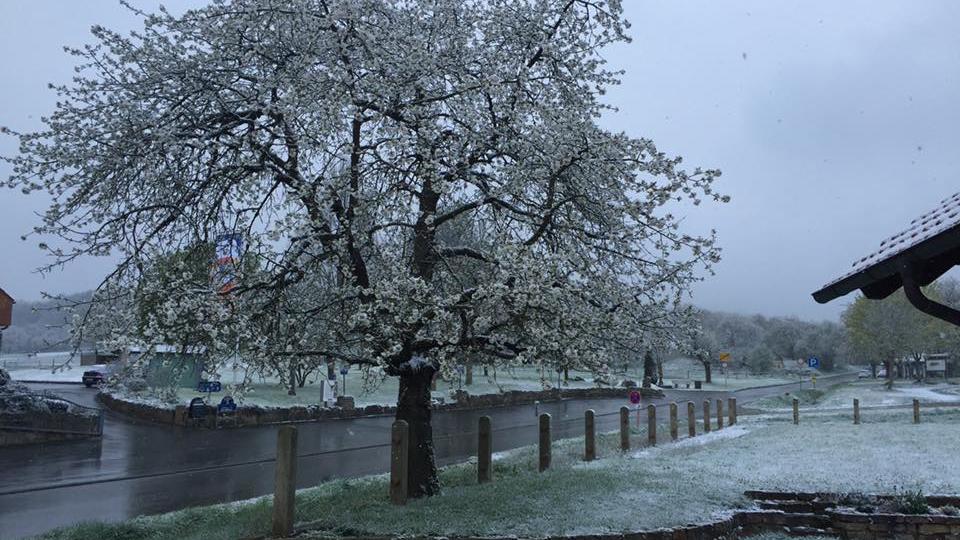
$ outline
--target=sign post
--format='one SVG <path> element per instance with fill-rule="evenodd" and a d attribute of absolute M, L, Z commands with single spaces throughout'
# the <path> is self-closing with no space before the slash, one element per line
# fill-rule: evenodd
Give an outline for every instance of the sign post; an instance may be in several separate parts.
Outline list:
<path fill-rule="evenodd" d="M 727 352 L 721 352 L 719 355 L 719 359 L 721 363 L 721 366 L 724 377 L 724 386 L 727 387 L 728 385 L 728 372 L 727 367 L 731 357 L 731 354 Z"/>
<path fill-rule="evenodd" d="M 636 410 L 637 414 L 637 428 L 639 429 L 641 425 L 641 420 L 640 409 L 639 405 L 642 397 L 640 392 L 636 390 L 631 390 L 629 394 L 629 400 Z"/>
<path fill-rule="evenodd" d="M 341 377 L 342 375 L 343 387 L 343 395 L 345 396 L 347 395 L 346 390 L 346 377 L 349 371 L 349 367 L 345 365 L 345 366 L 341 367 L 340 371 Z"/>

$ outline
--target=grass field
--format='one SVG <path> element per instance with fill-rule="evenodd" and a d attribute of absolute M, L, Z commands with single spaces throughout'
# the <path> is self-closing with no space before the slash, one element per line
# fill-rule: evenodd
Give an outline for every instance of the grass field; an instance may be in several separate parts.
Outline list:
<path fill-rule="evenodd" d="M 808 389 L 752 402 L 750 406 L 768 409 L 784 409 L 792 407 L 792 399 L 799 399 L 801 407 L 817 409 L 851 409 L 853 399 L 859 399 L 861 407 L 910 405 L 915 398 L 926 404 L 931 404 L 947 402 L 960 402 L 960 385 L 940 382 L 928 384 L 919 384 L 898 380 L 889 391 L 882 380 L 867 379 L 848 384 L 828 386 L 816 390 Z"/>
<path fill-rule="evenodd" d="M 582 438 L 555 442 L 553 467 L 545 473 L 536 473 L 536 448 L 526 447 L 497 455 L 492 484 L 477 485 L 473 462 L 442 469 L 443 494 L 402 507 L 391 506 L 387 498 L 388 478 L 384 475 L 325 483 L 298 493 L 298 521 L 312 524 L 317 536 L 357 534 L 450 535 L 575 535 L 648 529 L 706 521 L 751 503 L 742 497 L 743 490 L 758 489 L 851 492 L 892 492 L 903 489 L 921 490 L 925 493 L 960 493 L 960 477 L 943 471 L 960 470 L 960 432 L 952 428 L 960 421 L 959 412 L 942 410 L 926 413 L 923 424 L 911 424 L 908 414 L 875 411 L 871 423 L 854 427 L 842 413 L 822 414 L 792 426 L 787 414 L 743 417 L 737 426 L 679 442 L 639 449 L 624 455 L 616 451 L 617 436 L 610 434 L 599 437 L 600 460 L 588 464 L 581 460 Z M 264 497 L 255 501 L 188 510 L 160 516 L 140 518 L 118 525 L 88 524 L 53 532 L 45 538 L 71 540 L 94 538 L 230 538 L 267 532 L 270 521 L 270 499 Z M 911 459 L 894 459 L 890 456 L 907 456 Z"/>
<path fill-rule="evenodd" d="M 462 379 L 450 381 L 438 380 L 437 388 L 432 397 L 449 401 L 454 391 L 462 389 L 473 395 L 496 393 L 501 391 L 520 390 L 537 391 L 543 389 L 539 371 L 531 368 L 521 368 L 496 372 L 489 370 L 489 376 L 483 376 L 483 368 L 474 368 L 473 384 L 467 386 Z M 283 407 L 287 406 L 316 404 L 320 402 L 320 386 L 310 382 L 302 388 L 298 388 L 295 396 L 288 395 L 288 389 L 275 382 L 254 384 L 242 398 L 241 403 L 254 405 Z M 347 376 L 347 395 L 353 396 L 357 406 L 376 404 L 396 404 L 398 392 L 398 380 L 394 377 L 379 377 L 377 373 L 371 373 L 367 382 L 360 373 L 352 372 Z M 594 386 L 592 374 L 570 371 L 570 382 L 561 384 L 563 388 L 585 388 Z M 194 397 L 206 396 L 188 388 L 182 388 L 177 391 L 178 401 L 187 402 Z M 551 385 L 557 386 L 556 373 L 548 374 Z M 225 392 L 231 392 L 228 382 Z M 577 377 L 583 380 L 572 380 Z"/>

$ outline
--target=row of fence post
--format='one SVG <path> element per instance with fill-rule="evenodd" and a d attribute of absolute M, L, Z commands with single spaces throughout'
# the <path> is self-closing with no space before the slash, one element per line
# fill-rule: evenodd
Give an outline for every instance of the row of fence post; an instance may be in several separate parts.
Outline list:
<path fill-rule="evenodd" d="M 854 398 L 853 401 L 853 424 L 858 425 L 861 423 L 860 403 L 859 399 Z M 917 399 L 912 399 L 913 423 L 918 424 L 921 422 L 920 409 L 920 401 Z M 792 401 L 792 405 L 793 425 L 799 425 L 800 421 L 799 399 L 795 398 Z"/>
<path fill-rule="evenodd" d="M 293 534 L 297 464 L 297 427 L 288 425 L 279 428 L 278 437 L 272 527 L 274 537 L 287 537 Z M 390 497 L 392 504 L 403 505 L 407 500 L 409 427 L 406 421 L 398 420 L 392 424 L 391 437 Z M 481 416 L 479 420 L 477 458 L 477 475 L 479 483 L 491 482 L 493 478 L 492 453 L 492 423 L 489 416 Z M 542 472 L 550 469 L 552 458 L 551 414 L 543 413 L 538 416 L 538 470 Z M 594 409 L 587 409 L 584 418 L 584 461 L 592 461 L 597 458 L 596 441 L 596 417 Z M 619 422 L 621 452 L 630 450 L 630 408 L 621 406 Z M 647 408 L 647 443 L 652 446 L 657 445 L 657 407 L 651 403 Z M 678 403 L 669 403 L 669 431 L 671 440 L 679 439 Z M 697 420 L 694 402 L 687 402 L 688 437 L 695 437 Z M 712 417 L 710 400 L 704 400 L 702 409 L 703 433 L 710 433 Z M 736 397 L 727 400 L 728 426 L 737 424 L 737 408 Z M 717 430 L 724 428 L 724 402 L 718 398 L 715 409 Z M 860 399 L 853 399 L 853 424 L 860 424 Z M 793 423 L 799 425 L 799 399 L 793 398 L 792 403 Z M 920 401 L 913 399 L 913 423 L 920 423 Z"/>
<path fill-rule="evenodd" d="M 272 536 L 277 537 L 289 537 L 294 533 L 298 438 L 296 426 L 286 425 L 279 428 L 278 437 L 272 523 Z M 408 423 L 398 419 L 392 425 L 391 431 L 390 476 L 389 491 L 391 503 L 398 505 L 407 504 L 409 429 Z M 481 416 L 478 423 L 477 474 L 479 484 L 493 481 L 492 449 L 492 423 L 489 416 Z M 542 472 L 550 469 L 552 458 L 551 414 L 543 413 L 538 416 L 538 470 Z M 596 435 L 596 413 L 590 408 L 584 414 L 584 460 L 592 461 L 597 458 Z M 630 450 L 630 409 L 623 406 L 620 410 L 620 447 L 622 451 Z M 652 404 L 647 406 L 648 426 L 648 445 L 657 445 L 657 407 Z M 669 431 L 672 441 L 679 438 L 678 403 L 669 403 Z M 696 418 L 694 402 L 687 402 L 689 437 L 696 437 Z M 703 401 L 703 420 L 705 433 L 710 432 L 711 414 L 710 401 Z M 736 398 L 729 398 L 728 403 L 729 425 L 737 424 Z M 723 400 L 717 400 L 717 427 L 723 428 Z"/>

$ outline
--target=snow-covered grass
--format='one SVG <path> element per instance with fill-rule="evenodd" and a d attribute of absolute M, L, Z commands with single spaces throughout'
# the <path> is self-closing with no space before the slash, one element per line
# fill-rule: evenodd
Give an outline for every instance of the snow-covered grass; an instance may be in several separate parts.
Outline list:
<path fill-rule="evenodd" d="M 712 373 L 712 383 L 702 382 L 702 390 L 709 391 L 736 390 L 740 389 L 797 382 L 801 380 L 798 375 L 780 369 L 774 370 L 767 374 L 759 375 L 751 374 L 739 369 L 725 368 L 714 366 Z M 665 384 L 670 385 L 676 383 L 679 388 L 685 388 L 694 389 L 694 381 L 698 380 L 703 381 L 705 377 L 704 368 L 698 361 L 686 358 L 678 358 L 669 360 L 664 363 L 664 372 Z"/>
<path fill-rule="evenodd" d="M 62 369 L 38 368 L 22 368 L 10 369 L 8 372 L 13 380 L 20 381 L 43 382 L 55 382 L 59 383 L 64 382 L 81 383 L 83 372 L 90 370 L 98 370 L 104 372 L 108 371 L 108 366 L 102 364 L 82 366 L 78 362 L 74 361 L 69 367 Z"/>
<path fill-rule="evenodd" d="M 518 368 L 508 371 L 499 371 L 494 379 L 492 369 L 489 376 L 484 376 L 482 368 L 474 368 L 473 384 L 468 386 L 457 380 L 450 381 L 438 380 L 437 390 L 432 393 L 434 398 L 450 401 L 454 391 L 461 388 L 472 395 L 488 394 L 514 390 L 539 391 L 543 389 L 538 370 L 530 368 Z M 275 381 L 269 381 L 255 382 L 247 393 L 238 399 L 238 403 L 270 407 L 285 407 L 301 405 L 314 405 L 320 403 L 321 386 L 310 381 L 303 388 L 297 388 L 294 396 L 288 395 L 288 388 Z M 352 371 L 347 377 L 347 395 L 353 396 L 357 406 L 375 405 L 391 405 L 397 402 L 398 382 L 395 377 L 386 377 L 377 384 L 364 387 L 361 375 Z M 570 382 L 563 384 L 563 388 L 587 388 L 595 386 L 592 374 L 570 371 Z M 177 402 L 188 403 L 193 398 L 207 396 L 190 388 L 178 388 L 177 393 Z M 233 374 L 229 371 L 222 379 L 225 383 L 224 392 L 212 395 L 214 401 L 232 392 Z M 123 395 L 125 399 L 162 405 L 148 394 L 143 396 Z M 551 384 L 556 385 L 556 372 L 550 378 Z M 584 380 L 573 380 L 574 376 Z"/>
<path fill-rule="evenodd" d="M 438 381 L 437 390 L 432 393 L 433 398 L 451 401 L 456 390 L 461 389 L 472 395 L 480 395 L 517 390 L 522 391 L 539 391 L 544 389 L 539 371 L 533 368 L 518 368 L 508 371 L 499 371 L 495 377 L 492 370 L 489 376 L 484 376 L 480 367 L 474 369 L 473 385 L 466 386 L 462 381 Z M 288 395 L 288 389 L 277 381 L 268 379 L 262 382 L 254 382 L 249 391 L 237 402 L 265 407 L 282 407 L 312 405 L 320 403 L 320 385 L 310 381 L 302 388 L 297 388 L 294 396 Z M 399 382 L 393 377 L 385 377 L 379 384 L 365 386 L 359 373 L 351 372 L 347 378 L 347 395 L 354 396 L 356 406 L 396 404 Z M 740 375 L 727 379 L 717 379 L 715 383 L 703 386 L 703 390 L 732 390 L 797 381 L 788 377 L 757 377 Z M 562 384 L 562 388 L 587 388 L 596 386 L 590 373 L 570 371 L 570 381 Z M 221 379 L 225 383 L 224 392 L 213 395 L 215 401 L 232 390 L 233 381 L 242 379 L 242 373 L 238 376 L 228 370 Z M 175 392 L 179 403 L 188 403 L 193 398 L 207 396 L 190 388 L 180 388 Z M 154 404 L 164 404 L 148 395 L 140 396 L 123 396 L 124 398 Z M 625 379 L 638 380 L 635 373 L 612 375 L 615 382 Z M 557 385 L 556 372 L 546 376 L 550 385 Z"/>
<path fill-rule="evenodd" d="M 738 426 L 686 441 L 622 455 L 617 451 L 618 435 L 606 434 L 597 442 L 601 459 L 588 464 L 581 461 L 582 439 L 554 442 L 553 468 L 544 473 L 536 473 L 536 447 L 527 447 L 500 454 L 495 459 L 493 484 L 477 485 L 473 462 L 442 469 L 443 495 L 413 502 L 402 508 L 390 505 L 387 495 L 388 478 L 384 475 L 329 482 L 298 492 L 298 522 L 312 524 L 317 536 L 360 534 L 510 535 L 530 536 L 587 534 L 647 529 L 708 521 L 750 504 L 741 494 L 751 489 L 853 492 L 892 492 L 898 489 L 920 489 L 925 493 L 960 493 L 960 477 L 943 471 L 960 470 L 960 432 L 953 428 L 960 420 L 960 410 L 939 410 L 926 413 L 922 424 L 913 425 L 908 415 L 878 410 L 870 423 L 854 426 L 840 413 L 804 418 L 799 426 L 792 425 L 787 414 L 743 418 Z M 133 520 L 119 525 L 87 525 L 50 533 L 49 538 L 76 540 L 90 538 L 228 538 L 265 533 L 269 527 L 269 499 L 259 499 L 248 504 L 222 505 Z"/>
<path fill-rule="evenodd" d="M 853 399 L 859 399 L 862 407 L 909 405 L 913 399 L 918 399 L 925 404 L 944 402 L 960 402 L 960 386 L 941 382 L 934 384 L 919 384 L 900 380 L 896 381 L 892 390 L 886 388 L 884 381 L 871 379 L 841 385 L 792 392 L 755 401 L 749 405 L 769 409 L 778 410 L 792 407 L 792 398 L 797 398 L 800 402 L 801 407 L 821 409 L 851 409 Z"/>

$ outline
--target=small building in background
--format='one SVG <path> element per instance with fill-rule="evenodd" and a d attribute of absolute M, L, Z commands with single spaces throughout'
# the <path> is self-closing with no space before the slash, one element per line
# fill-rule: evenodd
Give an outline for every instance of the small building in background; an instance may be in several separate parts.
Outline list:
<path fill-rule="evenodd" d="M 12 323 L 12 311 L 15 300 L 0 287 L 0 353 L 2 353 L 2 342 L 3 330 L 9 327 Z"/>
<path fill-rule="evenodd" d="M 12 324 L 12 312 L 13 306 L 16 302 L 12 297 L 1 288 L 0 289 L 0 329 L 4 329 L 8 327 Z"/>
<path fill-rule="evenodd" d="M 951 353 L 934 353 L 932 354 L 924 354 L 925 373 L 928 378 L 935 377 L 940 377 L 947 378 L 957 376 L 959 371 L 956 360 Z"/>
<path fill-rule="evenodd" d="M 144 366 L 144 376 L 148 385 L 155 387 L 177 387 L 196 388 L 202 379 L 206 357 L 206 350 L 202 347 L 192 347 L 182 348 L 163 344 L 159 344 L 149 348 L 130 348 L 129 355 L 131 360 L 145 354 L 149 355 Z"/>

